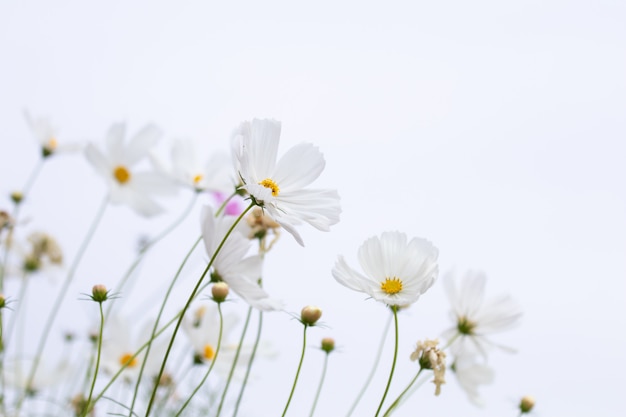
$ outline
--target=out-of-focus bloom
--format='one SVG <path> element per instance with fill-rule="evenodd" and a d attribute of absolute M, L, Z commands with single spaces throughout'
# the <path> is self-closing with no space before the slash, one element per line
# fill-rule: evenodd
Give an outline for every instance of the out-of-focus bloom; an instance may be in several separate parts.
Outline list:
<path fill-rule="evenodd" d="M 122 366 L 127 365 L 122 374 L 125 380 L 131 381 L 136 379 L 141 368 L 141 362 L 145 355 L 145 351 L 133 358 L 134 355 L 143 344 L 149 340 L 153 327 L 153 323 L 149 322 L 144 325 L 140 332 L 131 330 L 131 320 L 117 316 L 112 316 L 105 325 L 102 344 L 102 368 L 107 372 L 114 375 Z M 143 378 L 154 378 L 158 374 L 165 351 L 165 340 L 158 339 L 153 342 L 151 350 L 145 366 Z"/>
<path fill-rule="evenodd" d="M 332 273 L 337 281 L 347 287 L 357 291 L 366 293 L 376 300 L 391 306 L 410 304 L 418 300 L 419 296 L 431 287 L 438 275 L 438 250 L 427 240 L 420 238 L 414 238 L 407 244 L 407 237 L 404 233 L 396 232 L 385 232 L 379 237 L 371 237 L 362 244 L 358 251 L 358 259 L 364 274 L 358 272 L 348 266 L 343 256 L 339 256 Z"/>
<path fill-rule="evenodd" d="M 486 277 L 483 272 L 468 271 L 461 282 L 460 287 L 456 287 L 453 274 L 449 273 L 444 276 L 444 286 L 452 308 L 451 315 L 455 325 L 444 333 L 444 337 L 451 342 L 451 349 L 457 355 L 465 353 L 470 354 L 479 353 L 486 357 L 488 348 L 494 344 L 486 336 L 506 330 L 518 324 L 522 314 L 520 306 L 508 296 L 502 296 L 488 300 L 484 300 Z"/>
<path fill-rule="evenodd" d="M 110 201 L 115 204 L 127 204 L 140 214 L 148 217 L 162 212 L 161 206 L 153 200 L 152 196 L 171 194 L 174 190 L 171 183 L 160 173 L 146 171 L 137 173 L 134 169 L 135 165 L 148 155 L 148 151 L 154 146 L 161 136 L 161 131 L 153 125 L 146 126 L 126 143 L 124 139 L 126 127 L 124 123 L 117 123 L 110 127 L 106 137 L 106 154 L 101 152 L 96 146 L 90 143 L 85 150 L 87 157 L 98 173 L 104 177 L 109 189 Z"/>
<path fill-rule="evenodd" d="M 483 363 L 478 362 L 475 356 L 464 354 L 455 358 L 451 368 L 459 384 L 466 393 L 469 400 L 476 406 L 484 406 L 484 401 L 478 391 L 480 385 L 484 385 L 491 384 L 494 379 L 494 372 L 490 367 Z"/>
<path fill-rule="evenodd" d="M 43 357 L 40 361 L 39 365 L 29 386 L 27 384 L 31 369 L 34 364 L 34 360 L 21 358 L 8 361 L 5 371 L 5 380 L 8 385 L 24 390 L 31 394 L 55 386 L 61 386 L 66 382 L 70 372 L 70 366 L 68 362 L 64 360 L 58 362 L 53 366 Z"/>
<path fill-rule="evenodd" d="M 336 190 L 323 190 L 307 189 L 306 187 L 319 177 L 325 166 L 325 161 L 321 152 L 313 144 L 305 143 L 294 146 L 277 162 L 277 156 L 281 126 L 279 121 L 254 119 L 250 122 L 242 122 L 234 133 L 232 141 L 233 154 L 235 159 L 236 169 L 245 189 L 258 205 L 266 209 L 270 216 L 295 237 L 299 244 L 303 245 L 302 239 L 294 226 L 305 222 L 322 231 L 329 231 L 330 226 L 338 222 L 341 210 L 339 202 L 340 198 Z"/>
<path fill-rule="evenodd" d="M 223 281 L 227 283 L 232 291 L 253 307 L 266 311 L 282 309 L 282 302 L 272 298 L 261 287 L 257 282 L 261 277 L 262 258 L 258 255 L 245 257 L 252 243 L 236 229 L 228 238 L 217 255 L 212 266 L 211 280 L 215 282 Z M 222 216 L 215 218 L 212 209 L 208 206 L 204 206 L 202 213 L 202 233 L 207 253 L 211 258 L 235 220 L 234 216 Z"/>
<path fill-rule="evenodd" d="M 178 139 L 173 141 L 170 154 L 171 158 L 171 165 L 169 166 L 155 154 L 151 153 L 150 157 L 157 170 L 172 178 L 179 184 L 197 191 L 209 191 L 231 193 L 235 190 L 235 183 L 232 172 L 232 166 L 229 156 L 225 153 L 216 153 L 211 156 L 206 163 L 199 163 L 198 152 L 193 141 L 188 139 Z"/>
<path fill-rule="evenodd" d="M 445 379 L 446 361 L 445 363 L 446 354 L 437 347 L 438 343 L 439 343 L 437 339 L 431 340 L 426 339 L 425 341 L 419 341 L 414 352 L 411 353 L 410 358 L 413 361 L 419 361 L 421 369 L 429 369 L 433 371 L 434 375 L 434 379 L 432 382 L 436 385 L 435 395 L 439 395 L 441 391 L 441 385 L 445 384 Z"/>
<path fill-rule="evenodd" d="M 524 396 L 521 400 L 519 406 L 519 408 L 522 414 L 526 414 L 531 412 L 535 405 L 535 401 L 533 397 L 531 396 Z"/>
<path fill-rule="evenodd" d="M 24 111 L 24 115 L 27 123 L 38 143 L 41 147 L 42 156 L 45 158 L 59 152 L 76 151 L 80 149 L 80 146 L 74 143 L 59 143 L 59 131 L 46 117 L 32 117 L 28 111 Z"/>

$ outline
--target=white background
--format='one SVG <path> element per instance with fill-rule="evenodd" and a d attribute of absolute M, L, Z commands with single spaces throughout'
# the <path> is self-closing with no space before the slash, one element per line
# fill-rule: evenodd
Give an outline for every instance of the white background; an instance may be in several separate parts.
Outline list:
<path fill-rule="evenodd" d="M 342 199 L 342 221 L 326 234 L 303 226 L 304 250 L 286 233 L 267 259 L 264 281 L 269 292 L 287 302 L 287 311 L 298 312 L 307 303 L 323 307 L 326 329 L 310 329 L 309 344 L 314 347 L 322 336 L 334 336 L 341 350 L 330 358 L 331 366 L 317 415 L 344 416 L 370 367 L 387 315 L 382 306 L 337 284 L 329 273 L 339 252 L 356 267 L 356 250 L 365 238 L 390 229 L 430 239 L 440 248 L 440 271 L 482 269 L 488 273 L 488 294 L 512 293 L 526 311 L 520 327 L 493 339 L 518 349 L 516 356 L 496 351 L 489 360 L 496 370 L 496 383 L 482 390 L 487 401 L 485 410 L 472 407 L 450 374 L 441 396 L 435 399 L 429 383 L 405 404 L 397 416 L 514 416 L 517 399 L 528 393 L 537 399 L 537 416 L 617 416 L 623 413 L 625 335 L 626 156 L 626 6 L 621 1 L 332 1 L 197 2 L 127 1 L 1 1 L 0 6 L 0 183 L 3 194 L 21 186 L 37 159 L 38 148 L 22 117 L 22 109 L 50 117 L 61 130 L 60 141 L 100 141 L 111 122 L 127 120 L 132 133 L 151 120 L 163 128 L 167 138 L 186 136 L 197 140 L 206 156 L 217 149 L 227 149 L 230 132 L 241 120 L 270 116 L 283 122 L 281 153 L 301 140 L 315 142 L 326 155 L 327 168 L 315 186 L 338 189 Z M 70 260 L 106 191 L 81 154 L 54 157 L 45 167 L 24 210 L 32 229 L 44 229 L 59 237 Z M 83 262 L 57 327 L 85 329 L 95 306 L 76 299 L 99 281 L 111 286 L 130 263 L 138 234 L 154 234 L 171 222 L 187 205 L 188 194 L 165 202 L 169 213 L 153 221 L 142 220 L 124 206 L 109 209 Z M 282 354 L 277 360 L 257 363 L 257 381 L 248 387 L 247 417 L 280 415 L 290 388 L 301 343 L 301 327 L 286 314 L 267 314 L 264 335 Z M 124 296 L 129 321 L 141 324 L 152 298 L 198 234 L 196 213 L 146 260 L 137 292 Z M 417 339 L 437 336 L 448 326 L 447 303 L 439 282 L 411 310 L 401 316 L 400 367 L 389 397 L 394 398 L 417 369 L 407 358 Z M 290 412 L 292 416 L 308 415 L 323 355 L 310 348 Z M 385 383 L 392 351 L 388 348 L 374 384 L 355 415 L 373 415 Z M 243 315 L 243 305 L 233 305 L 232 309 Z M 197 274 L 190 272 L 186 281 L 189 286 Z"/>

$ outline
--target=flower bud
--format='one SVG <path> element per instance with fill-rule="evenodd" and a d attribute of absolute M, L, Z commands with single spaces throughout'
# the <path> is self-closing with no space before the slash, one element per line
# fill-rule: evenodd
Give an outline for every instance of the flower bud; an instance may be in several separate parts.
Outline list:
<path fill-rule="evenodd" d="M 302 309 L 301 314 L 301 319 L 302 323 L 309 326 L 313 326 L 321 318 L 322 312 L 320 308 L 315 306 L 307 306 Z"/>
<path fill-rule="evenodd" d="M 326 337 L 322 339 L 321 344 L 321 349 L 327 353 L 329 353 L 334 350 L 335 346 L 335 340 L 330 337 Z"/>
<path fill-rule="evenodd" d="M 92 289 L 92 299 L 100 304 L 108 299 L 108 291 L 106 287 L 104 285 L 98 284 L 99 285 L 94 285 Z"/>
<path fill-rule="evenodd" d="M 531 396 L 525 396 L 521 399 L 519 407 L 522 414 L 523 413 L 529 413 L 533 408 L 535 404 L 535 399 Z"/>
<path fill-rule="evenodd" d="M 1 309 L 6 307 L 6 299 L 4 295 L 0 293 L 0 309 Z"/>
<path fill-rule="evenodd" d="M 22 192 L 18 191 L 13 191 L 10 195 L 11 200 L 16 204 L 17 204 L 21 203 L 24 197 Z"/>
<path fill-rule="evenodd" d="M 213 285 L 211 290 L 213 299 L 215 302 L 220 303 L 224 301 L 227 297 L 229 293 L 229 285 L 224 282 L 218 282 Z"/>

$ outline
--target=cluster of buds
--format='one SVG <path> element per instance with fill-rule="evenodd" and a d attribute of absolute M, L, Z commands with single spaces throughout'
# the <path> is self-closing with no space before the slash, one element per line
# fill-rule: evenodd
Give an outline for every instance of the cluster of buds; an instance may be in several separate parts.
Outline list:
<path fill-rule="evenodd" d="M 439 395 L 441 391 L 441 387 L 445 382 L 445 371 L 446 367 L 445 360 L 446 354 L 436 347 L 439 343 L 438 339 L 432 340 L 425 339 L 427 340 L 418 342 L 415 351 L 410 356 L 411 361 L 419 361 L 420 368 L 433 370 L 434 376 L 434 380 L 432 381 L 436 386 L 435 395 Z"/>
<path fill-rule="evenodd" d="M 50 263 L 56 265 L 62 264 L 63 256 L 60 246 L 56 240 L 51 236 L 45 233 L 39 232 L 34 232 L 28 238 L 28 240 L 31 244 L 31 251 L 25 256 L 23 266 L 25 270 L 31 272 L 39 270 L 44 260 L 46 260 Z"/>
<path fill-rule="evenodd" d="M 248 239 L 258 239 L 260 243 L 261 251 L 265 252 L 269 251 L 279 237 L 280 231 L 280 225 L 270 217 L 264 214 L 263 208 L 255 207 L 252 211 L 246 218 L 247 223 L 250 229 L 249 228 Z M 275 237 L 267 244 L 267 235 L 271 234 Z"/>

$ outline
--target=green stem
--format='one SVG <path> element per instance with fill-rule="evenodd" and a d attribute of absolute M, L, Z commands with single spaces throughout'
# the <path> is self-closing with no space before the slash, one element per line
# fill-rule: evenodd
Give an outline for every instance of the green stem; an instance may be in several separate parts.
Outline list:
<path fill-rule="evenodd" d="M 180 416 L 183 411 L 187 406 L 195 395 L 205 382 L 213 368 L 217 360 L 220 351 L 222 338 L 223 326 L 223 317 L 221 307 L 221 303 L 217 303 L 218 305 L 218 310 L 220 318 L 220 323 L 218 339 L 216 352 L 208 369 L 204 376 L 200 382 L 183 405 L 180 410 L 176 413 L 175 417 Z"/>
<path fill-rule="evenodd" d="M 251 373 L 252 364 L 255 358 L 258 347 L 260 343 L 260 339 L 262 331 L 263 317 L 263 312 L 259 310 L 259 318 L 257 332 L 255 340 L 249 361 L 244 378 L 235 406 L 233 417 L 236 417 L 240 406 L 250 373 Z"/>
<path fill-rule="evenodd" d="M 87 233 L 69 270 L 62 287 L 57 297 L 54 305 L 43 328 L 43 332 L 36 350 L 34 358 L 34 362 L 26 382 L 26 388 L 30 387 L 32 383 L 37 370 L 49 335 L 66 294 L 74 277 L 74 275 L 82 257 L 92 238 L 99 223 L 102 218 L 108 203 L 108 196 L 106 196 L 101 204 L 94 220 Z M 20 397 L 16 409 L 16 416 L 19 416 L 20 410 L 26 395 L 26 390 Z"/>
<path fill-rule="evenodd" d="M 224 211 L 228 204 L 237 194 L 236 190 L 235 192 L 230 195 L 220 206 L 216 212 L 215 217 L 217 217 Z"/>
<path fill-rule="evenodd" d="M 156 392 L 158 388 L 158 381 L 160 380 L 165 368 L 166 363 L 172 348 L 175 339 L 185 314 L 199 290 L 203 281 L 209 270 L 226 241 L 240 221 L 255 204 L 254 201 L 245 209 L 232 225 L 220 243 L 194 288 L 181 312 L 175 327 L 158 375 L 153 389 L 146 413 L 145 417 L 148 417 L 152 408 L 156 396 Z"/>
<path fill-rule="evenodd" d="M 407 386 L 396 399 L 386 411 L 383 417 L 387 417 L 400 402 L 401 400 L 417 380 L 421 373 L 424 368 L 420 368 L 420 369 L 416 374 L 414 377 Z"/>
<path fill-rule="evenodd" d="M 91 386 L 89 394 L 84 411 L 83 417 L 87 417 L 87 411 L 92 398 L 99 369 L 101 356 L 102 341 L 104 322 L 104 313 L 102 307 L 102 302 L 99 302 L 100 320 L 100 325 L 98 341 L 97 353 L 96 362 L 94 370 L 93 380 Z"/>
<path fill-rule="evenodd" d="M 179 226 L 187 217 L 195 205 L 197 200 L 198 194 L 194 193 L 191 201 L 179 217 L 171 224 L 159 233 L 156 237 L 152 239 L 141 249 L 134 262 L 130 266 L 124 275 L 114 292 L 115 293 L 120 293 L 124 287 L 129 281 L 134 272 L 144 257 L 160 240 L 164 238 Z M 109 318 L 113 305 L 118 298 L 114 298 L 109 301 L 106 312 L 106 317 Z"/>
<path fill-rule="evenodd" d="M 304 328 L 303 337 L 303 344 L 302 351 L 299 363 L 292 388 L 287 402 L 284 409 L 282 416 L 283 417 L 286 415 L 289 406 L 293 396 L 301 369 L 303 362 L 305 352 L 306 348 L 306 331 L 309 326 L 303 323 Z"/>
<path fill-rule="evenodd" d="M 313 417 L 315 409 L 317 405 L 325 378 L 328 364 L 328 360 L 329 354 L 330 353 L 326 352 L 323 368 L 319 384 L 316 393 L 309 417 Z"/>
<path fill-rule="evenodd" d="M 219 417 L 229 388 L 230 383 L 232 379 L 239 357 L 247 331 L 251 317 L 252 307 L 249 307 L 244 325 L 237 348 L 229 373 L 222 395 L 220 401 L 216 415 L 216 417 Z"/>
<path fill-rule="evenodd" d="M 398 308 L 397 306 L 391 306 L 392 311 L 394 315 L 395 333 L 395 343 L 393 360 L 391 369 L 387 384 L 384 393 L 377 410 L 375 416 L 376 417 L 378 416 L 381 410 L 388 392 L 393 376 L 397 359 L 398 347 L 398 341 L 399 337 L 398 333 L 398 318 L 397 314 Z"/>
<path fill-rule="evenodd" d="M 141 366 L 135 387 L 132 401 L 130 409 L 130 415 L 133 412 L 141 381 L 152 345 L 151 341 L 154 340 L 158 327 L 161 318 L 166 304 L 177 281 L 181 273 L 189 258 L 197 246 L 202 241 L 202 236 L 200 236 L 193 245 L 186 255 L 178 269 L 167 290 L 164 298 L 161 304 L 151 335 L 144 358 L 142 362 Z M 158 380 L 155 382 L 158 384 Z"/>
<path fill-rule="evenodd" d="M 350 417 L 356 408 L 359 404 L 364 394 L 372 381 L 376 371 L 381 358 L 384 346 L 386 341 L 387 335 L 391 326 L 393 315 L 389 315 L 386 325 L 385 325 L 378 349 L 374 360 L 372 368 L 364 384 L 352 405 L 347 414 L 346 417 Z"/>

